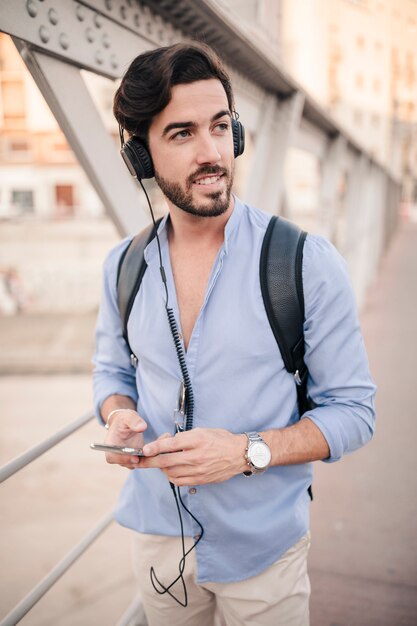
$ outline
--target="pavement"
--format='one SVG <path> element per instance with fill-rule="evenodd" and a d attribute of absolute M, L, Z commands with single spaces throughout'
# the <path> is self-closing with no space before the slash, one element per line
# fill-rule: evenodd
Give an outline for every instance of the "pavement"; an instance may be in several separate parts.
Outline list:
<path fill-rule="evenodd" d="M 417 224 L 406 223 L 402 225 L 381 265 L 378 277 L 370 291 L 361 318 L 361 322 L 373 376 L 378 386 L 376 434 L 369 445 L 335 464 L 316 463 L 315 482 L 315 501 L 312 505 L 312 546 L 310 558 L 310 568 L 313 594 L 311 606 L 312 626 L 417 626 L 417 456 L 415 450 L 417 435 L 414 380 L 417 345 L 417 291 L 416 286 L 417 264 Z"/>
<path fill-rule="evenodd" d="M 0 318 L 0 375 L 64 374 L 73 373 L 91 372 L 92 368 L 91 359 L 94 347 L 94 333 L 96 317 L 96 312 L 80 314 L 23 314 Z"/>
<path fill-rule="evenodd" d="M 414 395 L 414 359 L 417 352 L 417 224 L 403 223 L 382 263 L 378 277 L 370 291 L 360 318 L 373 374 L 379 389 L 377 397 L 377 429 L 373 441 L 361 450 L 335 464 L 316 463 L 314 487 L 315 498 L 311 508 L 312 545 L 309 562 L 312 587 L 311 626 L 417 626 L 417 456 L 414 449 L 417 436 Z M 98 453 L 90 452 L 87 443 L 102 436 L 102 432 L 93 421 L 1 486 L 0 546 L 3 570 L 0 595 L 0 617 L 6 614 L 30 588 L 112 507 L 126 473 L 120 468 L 108 467 Z M 91 406 L 90 361 L 95 315 L 20 316 L 0 319 L 0 430 L 0 464 L 5 462 L 86 411 Z M 135 583 L 130 564 L 129 532 L 114 524 L 20 623 L 32 626 L 114 625 L 134 594 Z"/>

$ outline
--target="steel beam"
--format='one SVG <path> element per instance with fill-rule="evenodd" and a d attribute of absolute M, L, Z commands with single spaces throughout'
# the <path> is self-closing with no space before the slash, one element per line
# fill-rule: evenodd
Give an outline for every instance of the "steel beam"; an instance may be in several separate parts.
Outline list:
<path fill-rule="evenodd" d="M 259 113 L 257 134 L 250 177 L 248 181 L 245 196 L 247 201 L 272 214 L 280 213 L 283 190 L 283 176 L 286 153 L 288 149 L 292 144 L 300 122 L 304 101 L 304 96 L 300 91 L 281 103 L 272 95 L 266 97 L 263 109 Z"/>
<path fill-rule="evenodd" d="M 322 162 L 322 176 L 318 210 L 319 232 L 333 242 L 336 242 L 338 197 L 340 181 L 345 167 L 345 159 L 347 144 L 345 137 L 339 136 L 329 141 L 327 149 Z"/>
<path fill-rule="evenodd" d="M 134 182 L 123 163 L 111 138 L 105 128 L 78 68 L 65 63 L 54 57 L 30 50 L 22 41 L 14 40 L 25 62 L 81 165 L 87 174 L 106 210 L 113 220 L 122 235 L 136 232 L 150 221 L 146 208 L 140 209 L 143 201 Z"/>
<path fill-rule="evenodd" d="M 303 116 L 300 121 L 299 127 L 294 135 L 292 147 L 308 152 L 314 155 L 320 160 L 324 159 L 327 153 L 329 141 L 329 135 L 324 130 L 310 122 Z"/>
<path fill-rule="evenodd" d="M 1 13 L 0 30 L 29 43 L 33 47 L 77 66 L 111 78 L 120 77 L 134 56 L 147 49 L 161 45 L 167 45 L 179 39 L 180 33 L 175 30 L 172 25 L 153 15 L 149 8 L 136 2 L 130 8 L 124 3 L 111 1 L 89 2 L 77 2 L 73 0 L 26 0 L 2 0 L 0 7 Z"/>

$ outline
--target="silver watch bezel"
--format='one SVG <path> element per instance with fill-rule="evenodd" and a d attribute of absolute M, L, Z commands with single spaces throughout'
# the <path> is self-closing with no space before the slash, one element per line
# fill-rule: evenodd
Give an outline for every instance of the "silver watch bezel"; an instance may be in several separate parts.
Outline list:
<path fill-rule="evenodd" d="M 245 432 L 244 434 L 247 436 L 248 442 L 245 454 L 245 458 L 250 469 L 252 474 L 256 474 L 263 473 L 267 470 L 270 465 L 272 456 L 270 448 L 268 445 L 257 432 Z M 267 451 L 267 464 L 260 466 L 255 463 L 253 457 L 251 459 L 251 450 L 253 450 L 254 446 L 261 446 L 263 450 Z M 246 471 L 244 475 L 248 475 Z"/>

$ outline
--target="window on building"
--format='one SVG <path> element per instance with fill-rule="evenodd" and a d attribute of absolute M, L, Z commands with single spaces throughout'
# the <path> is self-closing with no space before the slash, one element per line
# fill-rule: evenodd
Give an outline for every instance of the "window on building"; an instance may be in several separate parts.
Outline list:
<path fill-rule="evenodd" d="M 3 153 L 6 160 L 15 161 L 27 161 L 31 160 L 32 156 L 32 144 L 31 140 L 24 137 L 5 137 L 3 141 Z"/>
<path fill-rule="evenodd" d="M 63 153 L 70 151 L 69 145 L 68 144 L 65 140 L 65 139 L 60 140 L 62 141 L 55 141 L 53 144 L 53 150 L 56 152 Z"/>
<path fill-rule="evenodd" d="M 405 117 L 406 121 L 411 123 L 415 121 L 416 118 L 415 113 L 415 106 L 414 102 L 410 101 L 406 104 L 406 113 Z"/>
<path fill-rule="evenodd" d="M 61 184 L 55 186 L 56 212 L 58 217 L 74 216 L 74 208 L 75 204 L 74 199 L 74 186 L 72 185 Z"/>
<path fill-rule="evenodd" d="M 365 39 L 363 35 L 358 35 L 356 38 L 356 44 L 358 49 L 363 50 L 365 45 Z"/>
<path fill-rule="evenodd" d="M 373 81 L 373 88 L 375 92 L 376 93 L 380 93 L 381 89 L 381 83 L 380 79 L 376 78 Z"/>
<path fill-rule="evenodd" d="M 29 213 L 33 212 L 34 206 L 34 195 L 32 190 L 24 190 L 21 189 L 17 190 L 11 190 L 11 201 L 12 207 L 18 210 L 23 213 Z"/>
<path fill-rule="evenodd" d="M 415 60 L 414 56 L 411 52 L 407 52 L 405 66 L 405 81 L 408 88 L 411 89 L 414 87 L 416 80 L 416 75 Z"/>
<path fill-rule="evenodd" d="M 12 152 L 28 152 L 30 149 L 30 145 L 28 141 L 24 139 L 11 139 L 8 144 L 9 150 Z"/>
<path fill-rule="evenodd" d="M 24 86 L 22 82 L 18 81 L 3 81 L 1 87 L 1 93 L 3 109 L 3 113 L 5 122 L 22 121 L 25 117 L 25 109 Z"/>

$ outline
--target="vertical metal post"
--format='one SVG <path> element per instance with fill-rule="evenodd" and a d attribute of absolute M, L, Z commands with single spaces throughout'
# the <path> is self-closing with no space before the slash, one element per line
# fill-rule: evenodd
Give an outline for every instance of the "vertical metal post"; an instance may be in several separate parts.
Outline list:
<path fill-rule="evenodd" d="M 341 177 L 344 167 L 347 144 L 346 139 L 340 135 L 335 138 L 330 140 L 328 146 L 325 156 L 322 163 L 322 176 L 319 203 L 319 232 L 333 242 L 335 242 L 337 224 L 336 213 L 338 202 L 338 189 Z"/>
<path fill-rule="evenodd" d="M 245 197 L 249 203 L 253 204 L 265 211 L 275 214 L 280 212 L 282 195 L 284 187 L 283 180 L 283 175 L 286 155 L 300 122 L 304 103 L 304 94 L 297 92 L 280 104 L 274 95 L 267 96 L 264 107 L 260 112 L 251 174 L 247 187 Z"/>

